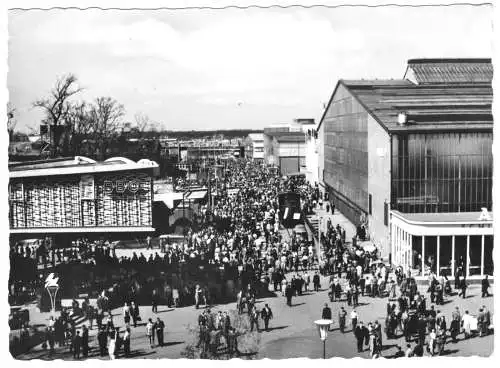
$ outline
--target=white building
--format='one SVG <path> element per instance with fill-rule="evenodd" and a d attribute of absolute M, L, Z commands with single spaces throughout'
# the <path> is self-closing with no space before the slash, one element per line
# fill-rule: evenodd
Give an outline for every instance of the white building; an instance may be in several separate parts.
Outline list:
<path fill-rule="evenodd" d="M 263 162 L 264 160 L 264 134 L 262 133 L 252 133 L 248 135 L 249 145 L 249 151 L 251 152 L 248 152 L 249 157 L 251 157 L 254 162 Z"/>

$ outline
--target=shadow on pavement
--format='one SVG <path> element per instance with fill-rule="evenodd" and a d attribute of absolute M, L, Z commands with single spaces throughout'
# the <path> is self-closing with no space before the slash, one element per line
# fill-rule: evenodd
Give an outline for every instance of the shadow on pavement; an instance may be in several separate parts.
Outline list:
<path fill-rule="evenodd" d="M 182 344 L 185 342 L 183 341 L 177 341 L 173 342 L 165 342 L 163 346 L 164 347 L 172 346 Z"/>
<path fill-rule="evenodd" d="M 172 309 L 161 310 L 163 311 L 159 311 L 155 314 L 167 313 L 165 312 L 171 312 L 175 310 L 174 308 L 170 308 Z"/>
<path fill-rule="evenodd" d="M 454 354 L 460 351 L 457 349 L 448 349 L 444 350 L 441 354 L 441 356 L 444 356 Z"/>
<path fill-rule="evenodd" d="M 128 358 L 132 358 L 148 356 L 151 355 L 156 354 L 156 351 L 149 351 L 147 352 L 143 350 L 135 350 L 137 351 L 133 351 L 130 353 Z"/>
<path fill-rule="evenodd" d="M 300 306 L 306 304 L 305 302 L 301 302 L 303 303 L 292 304 L 292 307 L 295 307 Z"/>
<path fill-rule="evenodd" d="M 277 327 L 272 327 L 268 328 L 267 332 L 270 332 L 276 330 L 281 330 L 286 328 L 290 326 L 279 326 Z M 263 331 L 265 331 L 264 329 Z"/>

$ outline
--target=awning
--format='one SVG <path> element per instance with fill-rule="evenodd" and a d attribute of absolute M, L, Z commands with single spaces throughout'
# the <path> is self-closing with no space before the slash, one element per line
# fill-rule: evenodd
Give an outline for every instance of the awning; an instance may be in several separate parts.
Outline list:
<path fill-rule="evenodd" d="M 193 192 L 188 196 L 185 198 L 188 200 L 199 200 L 204 199 L 207 195 L 207 190 L 203 190 L 199 191 L 195 191 Z"/>

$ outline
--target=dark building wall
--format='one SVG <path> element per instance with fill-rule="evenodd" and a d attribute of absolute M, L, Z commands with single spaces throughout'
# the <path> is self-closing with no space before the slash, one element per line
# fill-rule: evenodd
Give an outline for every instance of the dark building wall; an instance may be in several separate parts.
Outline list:
<path fill-rule="evenodd" d="M 360 220 L 360 214 L 368 212 L 368 115 L 366 111 L 343 85 L 339 85 L 322 123 L 324 127 L 324 182 L 329 188 L 330 195 L 338 209 L 344 213 L 353 223 L 358 224 Z"/>
<path fill-rule="evenodd" d="M 451 132 L 447 133 L 412 134 L 392 137 L 392 194 L 391 207 L 402 212 L 412 213 L 423 212 L 467 212 L 480 211 L 482 207 L 492 210 L 492 183 L 493 165 L 492 148 L 493 134 L 489 132 L 478 132 L 458 133 Z"/>

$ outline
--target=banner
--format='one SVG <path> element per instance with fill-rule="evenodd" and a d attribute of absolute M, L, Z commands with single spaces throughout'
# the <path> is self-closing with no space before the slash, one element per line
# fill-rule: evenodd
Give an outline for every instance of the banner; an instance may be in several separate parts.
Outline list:
<path fill-rule="evenodd" d="M 95 198 L 94 181 L 94 177 L 91 175 L 83 175 L 81 176 L 80 185 L 81 199 L 84 200 L 94 200 Z"/>

